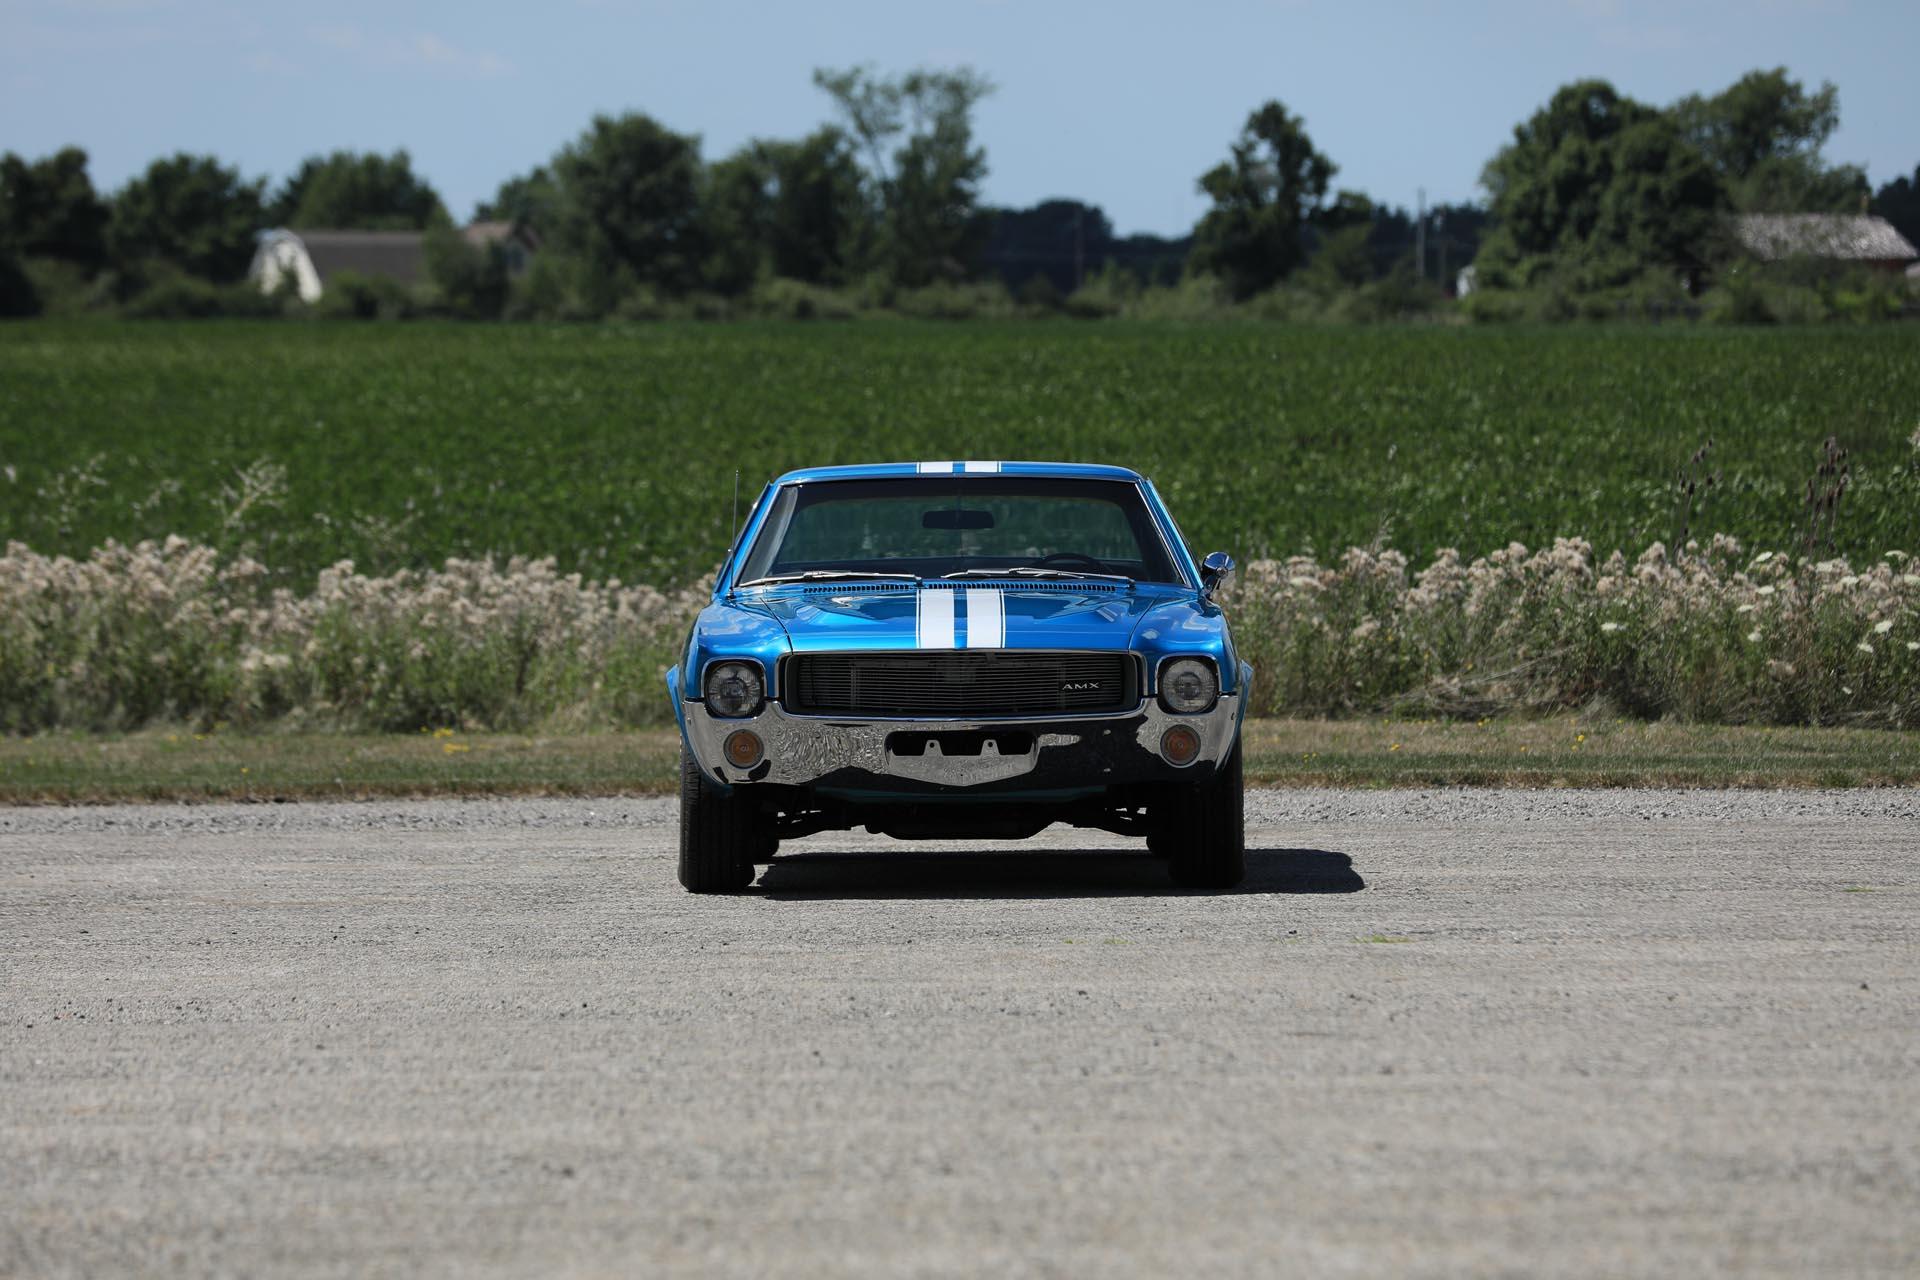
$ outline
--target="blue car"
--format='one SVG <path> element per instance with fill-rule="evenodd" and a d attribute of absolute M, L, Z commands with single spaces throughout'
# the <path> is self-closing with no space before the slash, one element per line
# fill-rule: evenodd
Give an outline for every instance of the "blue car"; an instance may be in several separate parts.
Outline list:
<path fill-rule="evenodd" d="M 743 891 L 784 839 L 857 827 L 899 838 L 1026 838 L 1057 822 L 1145 838 L 1179 885 L 1221 889 L 1243 878 L 1241 729 L 1252 672 L 1238 657 L 1215 593 L 1235 562 L 1219 551 L 1196 564 L 1152 483 L 1130 469 L 1080 464 L 950 461 L 810 468 L 787 473 L 766 487 L 745 522 L 667 685 L 683 737 L 678 875 L 690 892 Z"/>

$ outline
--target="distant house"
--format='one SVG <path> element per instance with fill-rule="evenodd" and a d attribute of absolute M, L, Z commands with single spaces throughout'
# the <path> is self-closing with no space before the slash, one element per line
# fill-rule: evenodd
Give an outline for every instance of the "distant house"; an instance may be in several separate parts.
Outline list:
<path fill-rule="evenodd" d="M 1801 259 L 1864 267 L 1898 274 L 1920 258 L 1920 251 L 1883 218 L 1864 214 L 1748 214 L 1734 218 L 1734 236 L 1744 250 L 1763 261 Z"/>
<path fill-rule="evenodd" d="M 300 299 L 310 304 L 320 300 L 331 278 L 342 272 L 393 280 L 406 285 L 422 283 L 427 276 L 424 232 L 412 231 L 375 231 L 279 228 L 261 233 L 248 276 L 265 294 L 274 292 L 290 279 Z M 475 247 L 501 245 L 513 275 L 524 271 L 539 242 L 531 231 L 506 222 L 477 222 L 462 228 L 462 236 Z"/>

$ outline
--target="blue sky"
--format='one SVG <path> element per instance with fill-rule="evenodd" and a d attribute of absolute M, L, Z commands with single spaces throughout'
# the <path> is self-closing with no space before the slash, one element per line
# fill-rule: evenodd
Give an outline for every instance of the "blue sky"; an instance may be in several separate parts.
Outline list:
<path fill-rule="evenodd" d="M 991 169 L 984 191 L 990 203 L 1020 205 L 1063 194 L 1100 203 L 1121 231 L 1184 232 L 1203 209 L 1194 179 L 1219 159 L 1251 108 L 1275 96 L 1304 117 L 1315 143 L 1341 167 L 1336 183 L 1409 207 L 1423 185 L 1430 201 L 1475 199 L 1480 168 L 1520 121 L 1565 81 L 1591 74 L 1651 102 L 1721 88 L 1750 68 L 1783 65 L 1811 87 L 1829 79 L 1841 89 L 1842 123 L 1829 157 L 1866 165 L 1876 185 L 1920 165 L 1920 0 L 1491 0 L 1487 3 L 1323 3 L 1313 0 L 1070 3 L 1065 0 L 816 0 L 787 4 L 686 0 L 551 0 L 547 3 L 332 0 L 316 5 L 188 0 L 0 0 L 0 149 L 36 155 L 73 142 L 91 153 L 95 183 L 110 189 L 165 152 L 210 152 L 277 182 L 307 154 L 335 149 L 407 150 L 461 218 L 506 177 L 540 163 L 598 112 L 643 111 L 702 138 L 710 159 L 755 136 L 798 136 L 829 116 L 827 101 L 810 83 L 814 66 L 871 62 L 884 69 L 971 64 L 1000 85 L 976 117 Z"/>

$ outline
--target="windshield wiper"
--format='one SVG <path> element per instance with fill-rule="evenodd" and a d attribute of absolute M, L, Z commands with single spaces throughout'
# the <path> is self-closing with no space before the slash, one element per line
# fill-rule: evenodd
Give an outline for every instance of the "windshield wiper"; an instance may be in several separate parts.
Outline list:
<path fill-rule="evenodd" d="M 978 568 L 962 570 L 942 576 L 946 579 L 973 577 L 1037 577 L 1105 580 L 1131 583 L 1135 580 L 1126 575 L 1113 574 L 1035 566 L 1018 566 L 1007 569 Z"/>
<path fill-rule="evenodd" d="M 848 570 L 810 570 L 795 573 L 768 576 L 734 584 L 738 587 L 744 587 L 794 582 L 841 580 L 849 579 L 922 581 L 920 575 L 907 572 Z"/>

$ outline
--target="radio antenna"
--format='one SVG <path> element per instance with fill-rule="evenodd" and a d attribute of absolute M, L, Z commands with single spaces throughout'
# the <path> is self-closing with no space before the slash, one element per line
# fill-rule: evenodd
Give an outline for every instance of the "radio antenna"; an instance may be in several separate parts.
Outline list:
<path fill-rule="evenodd" d="M 737 540 L 739 527 L 738 516 L 738 509 L 740 478 L 740 472 L 737 467 L 734 472 L 733 501 L 731 527 L 731 539 Z"/>

